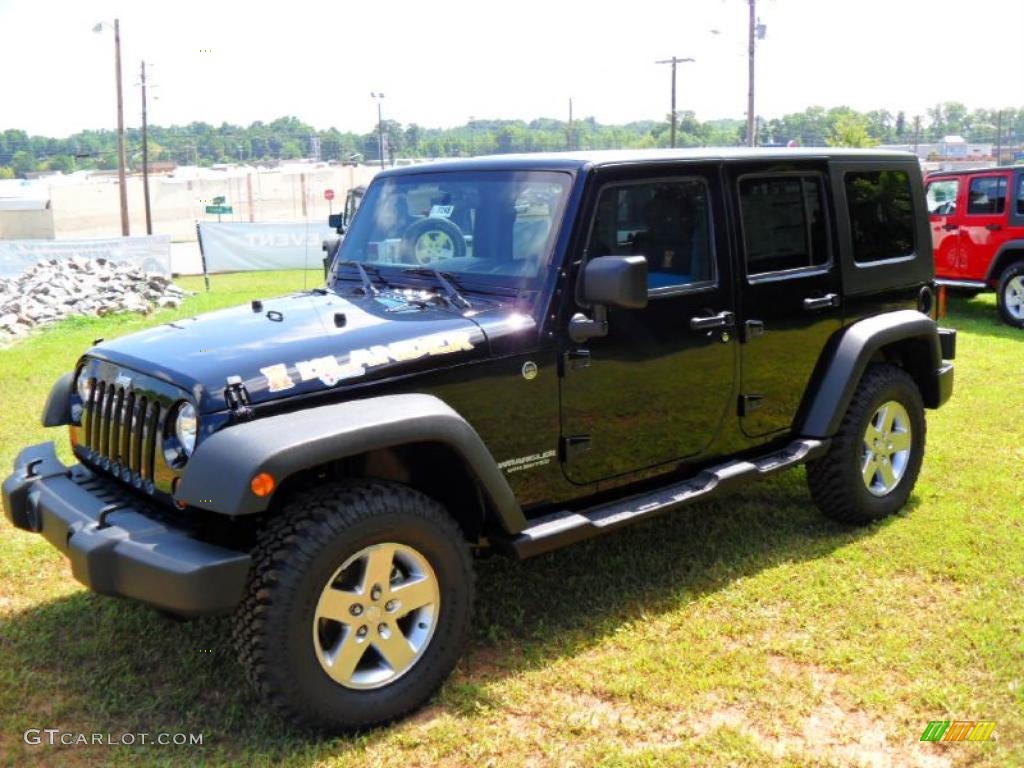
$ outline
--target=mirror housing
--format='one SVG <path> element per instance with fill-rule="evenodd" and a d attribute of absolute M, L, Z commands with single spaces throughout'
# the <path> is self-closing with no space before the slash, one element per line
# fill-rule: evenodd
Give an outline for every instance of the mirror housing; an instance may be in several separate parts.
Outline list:
<path fill-rule="evenodd" d="M 647 280 L 648 264 L 646 258 L 640 254 L 629 256 L 602 256 L 591 259 L 585 266 L 583 272 L 582 299 L 588 304 L 629 309 L 638 309 L 646 307 L 648 300 L 648 291 Z"/>
<path fill-rule="evenodd" d="M 344 233 L 345 228 L 344 213 L 330 214 L 328 220 L 328 225 L 340 234 Z"/>
<path fill-rule="evenodd" d="M 604 256 L 591 259 L 583 268 L 581 298 L 584 303 L 592 305 L 592 317 L 588 317 L 581 312 L 574 315 L 569 322 L 569 335 L 574 342 L 581 343 L 589 339 L 606 336 L 608 332 L 607 307 L 638 309 L 646 307 L 648 300 L 647 273 L 648 266 L 646 258 L 641 255 L 626 256 Z"/>

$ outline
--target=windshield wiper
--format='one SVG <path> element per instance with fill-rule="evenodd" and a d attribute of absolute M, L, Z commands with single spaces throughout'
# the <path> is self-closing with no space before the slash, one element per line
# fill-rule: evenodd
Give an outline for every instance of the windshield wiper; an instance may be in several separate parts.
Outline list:
<path fill-rule="evenodd" d="M 414 267 L 401 270 L 403 274 L 433 276 L 441 287 L 446 299 L 454 306 L 464 308 L 472 308 L 470 302 L 464 298 L 454 285 L 459 279 L 451 272 L 444 272 L 433 267 Z"/>
<path fill-rule="evenodd" d="M 351 260 L 337 262 L 337 267 L 348 266 L 355 267 L 360 277 L 364 294 L 368 296 L 375 296 L 379 293 L 369 276 L 367 268 L 360 262 Z M 379 277 L 379 270 L 374 267 L 369 268 Z"/>

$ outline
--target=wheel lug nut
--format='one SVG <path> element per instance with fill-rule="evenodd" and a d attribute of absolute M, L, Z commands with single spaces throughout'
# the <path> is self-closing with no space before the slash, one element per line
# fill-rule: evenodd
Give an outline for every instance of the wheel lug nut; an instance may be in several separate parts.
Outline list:
<path fill-rule="evenodd" d="M 394 611 L 397 607 L 397 604 L 395 600 L 389 600 L 385 605 L 385 609 L 390 612 Z"/>
<path fill-rule="evenodd" d="M 356 633 L 358 637 L 365 637 L 368 631 L 367 625 L 362 625 L 364 626 L 360 626 Z"/>
<path fill-rule="evenodd" d="M 359 604 L 353 604 L 350 608 L 350 613 L 354 616 L 360 616 L 363 612 L 363 607 Z"/>
<path fill-rule="evenodd" d="M 380 599 L 382 592 L 380 585 L 374 585 L 371 590 L 371 599 L 376 600 Z"/>
<path fill-rule="evenodd" d="M 378 624 L 377 630 L 378 634 L 385 640 L 390 637 L 390 630 L 389 626 L 385 623 Z"/>

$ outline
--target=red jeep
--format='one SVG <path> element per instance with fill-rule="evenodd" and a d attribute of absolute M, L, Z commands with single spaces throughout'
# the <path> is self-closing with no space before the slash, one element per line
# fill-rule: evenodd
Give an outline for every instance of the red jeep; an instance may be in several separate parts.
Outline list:
<path fill-rule="evenodd" d="M 1009 325 L 1024 329 L 1024 167 L 1003 167 L 965 171 L 934 172 L 926 177 L 927 202 L 933 239 L 936 282 L 971 295 L 990 289 L 996 289 L 1000 316 Z"/>

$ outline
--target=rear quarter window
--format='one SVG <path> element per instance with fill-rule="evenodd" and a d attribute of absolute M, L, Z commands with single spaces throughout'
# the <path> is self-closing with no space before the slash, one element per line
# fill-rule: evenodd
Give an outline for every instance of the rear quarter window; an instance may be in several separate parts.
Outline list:
<path fill-rule="evenodd" d="M 904 170 L 851 171 L 845 174 L 844 179 L 851 232 L 854 261 L 859 264 L 868 264 L 913 257 L 915 253 L 915 226 L 912 186 L 908 175 Z"/>

